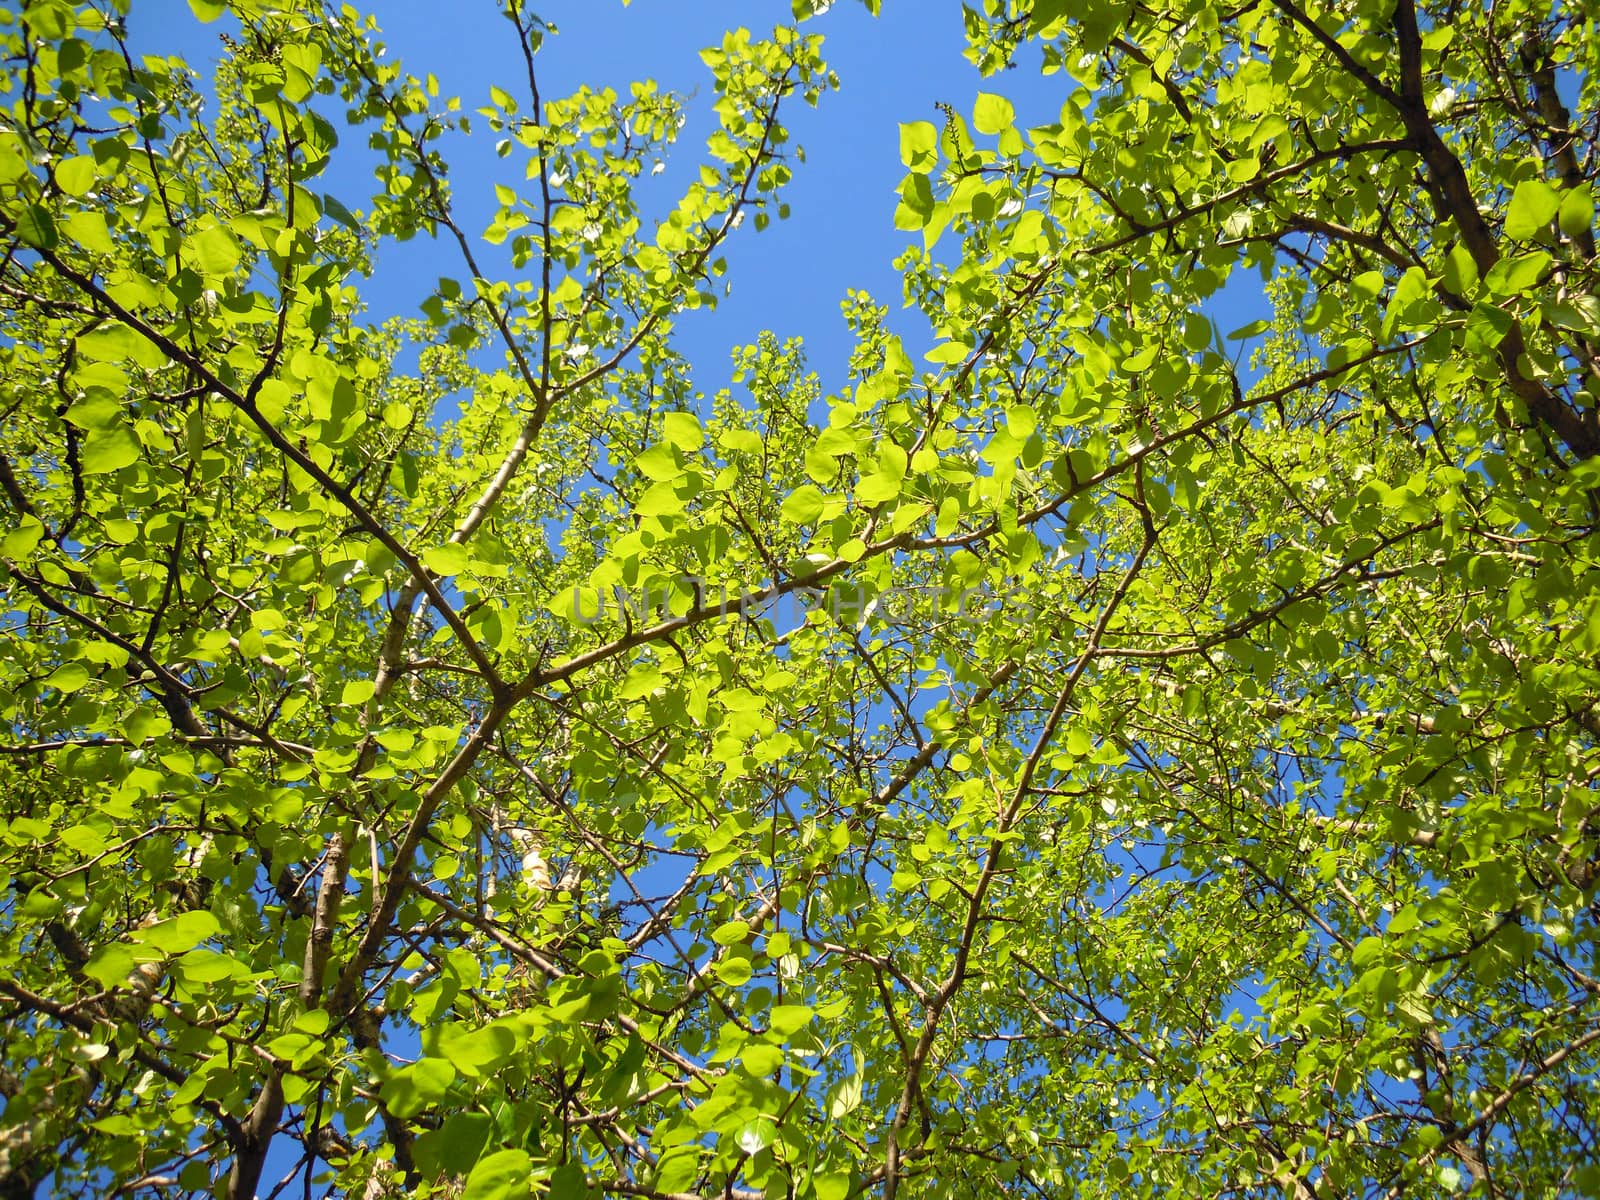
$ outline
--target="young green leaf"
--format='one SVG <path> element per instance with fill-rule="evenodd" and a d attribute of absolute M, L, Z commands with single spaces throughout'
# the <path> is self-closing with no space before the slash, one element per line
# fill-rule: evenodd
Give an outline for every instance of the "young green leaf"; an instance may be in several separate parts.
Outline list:
<path fill-rule="evenodd" d="M 1505 233 L 1509 237 L 1524 241 L 1535 240 L 1547 235 L 1550 224 L 1556 217 L 1561 202 L 1559 193 L 1550 185 L 1541 179 L 1531 179 L 1519 183 L 1513 193 L 1505 221 Z"/>

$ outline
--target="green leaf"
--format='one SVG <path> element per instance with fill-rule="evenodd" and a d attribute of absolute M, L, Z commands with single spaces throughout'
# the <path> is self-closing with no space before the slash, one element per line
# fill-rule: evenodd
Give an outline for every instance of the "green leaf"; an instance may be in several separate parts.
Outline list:
<path fill-rule="evenodd" d="M 1505 221 L 1505 233 L 1509 237 L 1521 240 L 1536 240 L 1548 234 L 1550 224 L 1557 216 L 1561 200 L 1556 190 L 1543 180 L 1533 179 L 1519 183 L 1513 193 Z"/>
<path fill-rule="evenodd" d="M 152 369 L 164 366 L 168 361 L 164 352 L 141 333 L 121 323 L 109 322 L 77 337 L 77 351 L 84 359 L 115 364 L 134 363 Z"/>
<path fill-rule="evenodd" d="M 118 424 L 110 428 L 93 430 L 85 440 L 81 453 L 82 472 L 88 476 L 112 473 L 133 464 L 140 459 L 142 449 L 132 430 L 125 425 Z"/>
<path fill-rule="evenodd" d="M 374 680 L 351 680 L 344 685 L 341 696 L 341 703 L 347 706 L 361 706 L 366 704 L 375 693 L 376 686 Z"/>
<path fill-rule="evenodd" d="M 97 949 L 82 969 L 85 975 L 107 988 L 124 985 L 129 977 L 142 962 L 150 961 L 152 955 L 138 952 L 133 946 L 120 942 L 111 942 Z"/>
<path fill-rule="evenodd" d="M 1037 36 L 1045 31 L 1051 25 L 1069 15 L 1072 10 L 1072 0 L 1034 0 L 1029 25 L 1029 36 Z M 828 1200 L 820 1196 L 818 1200 Z"/>
<path fill-rule="evenodd" d="M 440 1130 L 439 1161 L 444 1170 L 453 1175 L 467 1175 L 481 1155 L 493 1130 L 493 1120 L 488 1114 L 472 1112 L 454 1112 L 446 1118 Z"/>
<path fill-rule="evenodd" d="M 1010 101 L 999 95 L 979 92 L 975 104 L 973 118 L 974 127 L 981 133 L 991 135 L 998 134 L 1011 127 L 1015 119 L 1014 109 Z"/>
<path fill-rule="evenodd" d="M 907 169 L 920 175 L 926 175 L 936 168 L 938 160 L 938 130 L 932 123 L 924 121 L 899 124 L 900 159 Z"/>
<path fill-rule="evenodd" d="M 125 407 L 119 400 L 107 395 L 96 393 L 88 396 L 72 404 L 65 415 L 77 427 L 84 430 L 107 429 L 120 424 Z"/>
<path fill-rule="evenodd" d="M 947 341 L 937 345 L 925 353 L 925 360 L 942 365 L 953 365 L 963 362 L 972 352 L 972 347 L 963 341 Z"/>
<path fill-rule="evenodd" d="M 352 212 L 337 197 L 330 193 L 325 193 L 320 196 L 322 211 L 333 218 L 339 223 L 351 231 L 358 234 L 363 232 L 363 225 Z"/>
<path fill-rule="evenodd" d="M 935 208 L 935 201 L 931 185 L 924 174 L 914 173 L 907 176 L 903 182 L 900 195 L 904 207 L 918 218 L 918 224 L 912 227 L 919 228 L 931 218 Z"/>
<path fill-rule="evenodd" d="M 458 543 L 446 543 L 426 549 L 421 556 L 421 562 L 430 571 L 441 576 L 453 576 L 465 570 L 470 561 L 470 554 L 466 546 Z"/>
<path fill-rule="evenodd" d="M 460 1032 L 438 1039 L 437 1052 L 445 1058 L 464 1076 L 471 1078 L 487 1077 L 511 1059 L 518 1046 L 518 1041 L 511 1029 L 503 1025 L 492 1024 L 476 1030 Z"/>
<path fill-rule="evenodd" d="M 1484 277 L 1484 284 L 1492 295 L 1503 298 L 1524 294 L 1536 288 L 1551 262 L 1551 255 L 1542 251 L 1535 251 L 1516 257 L 1501 258 Z"/>
<path fill-rule="evenodd" d="M 808 1006 L 798 1005 L 779 1005 L 771 1009 L 769 1013 L 770 1030 L 776 1035 L 787 1038 L 807 1026 L 815 1017 L 815 1011 Z"/>
<path fill-rule="evenodd" d="M 31 555 L 41 540 L 45 531 L 42 523 L 33 515 L 25 514 L 16 522 L 16 526 L 4 534 L 0 541 L 0 554 L 14 561 L 24 561 Z"/>
<path fill-rule="evenodd" d="M 214 914 L 204 910 L 191 910 L 173 918 L 134 932 L 131 936 L 135 942 L 146 945 L 167 955 L 177 955 L 193 949 L 202 942 L 221 933 L 221 927 Z"/>
<path fill-rule="evenodd" d="M 909 457 L 905 449 L 893 442 L 880 443 L 877 458 L 878 473 L 898 481 L 904 479 L 909 465 Z"/>
<path fill-rule="evenodd" d="M 23 243 L 37 249 L 52 251 L 58 247 L 59 240 L 55 222 L 49 211 L 38 205 L 27 205 L 18 216 L 16 224 L 18 235 Z"/>
<path fill-rule="evenodd" d="M 741 1064 L 747 1072 L 756 1077 L 770 1077 L 783 1066 L 785 1059 L 784 1051 L 779 1047 L 761 1043 L 754 1043 L 744 1047 L 740 1057 Z"/>
<path fill-rule="evenodd" d="M 394 1072 L 381 1086 L 380 1095 L 395 1116 L 410 1118 L 442 1101 L 456 1078 L 455 1067 L 440 1058 L 424 1057 L 417 1062 Z"/>
<path fill-rule="evenodd" d="M 171 732 L 171 724 L 166 716 L 152 707 L 137 708 L 125 718 L 121 725 L 121 733 L 136 745 Z"/>
<path fill-rule="evenodd" d="M 1466 328 L 1470 339 L 1487 348 L 1492 349 L 1500 344 L 1515 323 L 1515 317 L 1498 306 L 1481 300 L 1474 307 L 1468 318 Z"/>
<path fill-rule="evenodd" d="M 204 276 L 215 277 L 230 273 L 239 262 L 241 251 L 239 244 L 224 226 L 214 225 L 202 230 L 186 240 L 184 244 L 184 257 L 187 263 Z"/>
<path fill-rule="evenodd" d="M 1007 431 L 1016 439 L 1024 441 L 1031 437 L 1037 427 L 1037 414 L 1031 406 L 1019 405 L 1007 409 L 1005 418 Z"/>
<path fill-rule="evenodd" d="M 487 1155 L 478 1161 L 467 1178 L 462 1200 L 528 1200 L 533 1195 L 532 1174 L 532 1159 L 526 1151 L 519 1149 L 506 1149 Z"/>
<path fill-rule="evenodd" d="M 1589 233 L 1592 228 L 1595 210 L 1595 204 L 1589 185 L 1584 184 L 1563 193 L 1558 213 L 1558 224 L 1564 234 L 1576 238 Z"/>
<path fill-rule="evenodd" d="M 141 1131 L 132 1118 L 124 1114 L 115 1114 L 90 1122 L 90 1127 L 100 1132 L 116 1137 L 130 1137 L 137 1136 Z"/>
<path fill-rule="evenodd" d="M 855 1111 L 861 1105 L 863 1093 L 863 1080 L 859 1074 L 852 1074 L 839 1081 L 828 1091 L 828 1114 L 831 1119 L 837 1120 Z"/>
<path fill-rule="evenodd" d="M 652 446 L 635 457 L 634 465 L 645 477 L 662 482 L 670 482 L 681 478 L 685 472 L 670 446 L 664 443 Z"/>
<path fill-rule="evenodd" d="M 84 196 L 92 190 L 97 176 L 97 166 L 93 156 L 81 155 L 66 159 L 59 163 L 55 170 L 55 178 L 57 183 L 66 194 L 76 197 Z"/>
<path fill-rule="evenodd" d="M 1446 256 L 1443 275 L 1445 286 L 1457 296 L 1465 297 L 1470 296 L 1479 278 L 1479 274 L 1475 261 L 1465 247 L 1456 245 L 1451 247 Z"/>
<path fill-rule="evenodd" d="M 807 484 L 796 489 L 785 500 L 782 506 L 782 518 L 786 523 L 796 525 L 813 525 L 821 516 L 825 507 L 825 498 L 820 489 L 813 485 Z"/>
<path fill-rule="evenodd" d="M 548 1200 L 585 1200 L 590 1195 L 586 1173 L 582 1164 L 570 1161 L 558 1167 L 551 1174 L 546 1195 Z"/>
<path fill-rule="evenodd" d="M 680 516 L 685 512 L 695 492 L 693 488 L 686 485 L 686 480 L 681 477 L 675 480 L 659 482 L 646 489 L 632 508 L 638 516 Z"/>
<path fill-rule="evenodd" d="M 85 686 L 91 677 L 88 668 L 81 663 L 68 663 L 59 667 L 44 680 L 45 686 L 64 693 L 76 692 Z"/>
<path fill-rule="evenodd" d="M 704 443 L 704 433 L 699 420 L 693 413 L 671 412 L 663 418 L 665 439 L 668 443 L 690 453 L 698 451 Z"/>
<path fill-rule="evenodd" d="M 229 979 L 240 979 L 248 976 L 249 972 L 246 966 L 230 956 L 205 948 L 195 948 L 182 955 L 173 966 L 174 971 L 188 984 L 204 987 Z"/>
<path fill-rule="evenodd" d="M 1382 956 L 1384 951 L 1384 939 L 1380 936 L 1369 936 L 1361 940 L 1356 946 L 1351 957 L 1352 965 L 1359 969 L 1367 965 Z"/>
<path fill-rule="evenodd" d="M 619 691 L 619 695 L 626 700 L 635 700 L 652 694 L 663 685 L 664 679 L 660 666 L 650 660 L 634 665 L 627 674 Z"/>
<path fill-rule="evenodd" d="M 694 1146 L 678 1146 L 666 1151 L 659 1159 L 654 1181 L 654 1190 L 665 1193 L 676 1193 L 688 1190 L 700 1174 L 699 1151 Z"/>
<path fill-rule="evenodd" d="M 874 505 L 885 503 L 898 498 L 902 490 L 904 473 L 896 474 L 879 470 L 863 477 L 855 489 L 856 499 L 863 504 Z"/>

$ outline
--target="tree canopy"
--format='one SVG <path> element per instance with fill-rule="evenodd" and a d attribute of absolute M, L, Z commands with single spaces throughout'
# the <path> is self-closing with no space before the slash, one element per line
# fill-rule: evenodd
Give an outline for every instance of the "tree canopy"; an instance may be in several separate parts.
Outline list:
<path fill-rule="evenodd" d="M 794 107 L 827 102 L 826 3 L 797 3 L 793 28 L 732 32 L 702 55 L 718 127 L 703 146 L 677 146 L 686 101 L 651 84 L 542 93 L 541 66 L 562 44 L 520 0 L 500 6 L 527 70 L 458 101 L 382 49 L 378 24 L 347 5 L 190 0 L 223 48 L 213 79 L 161 48 L 177 5 L 32 0 L 0 7 L 0 496 L 0 707 L 0 1195 L 793 1198 L 1600 1195 L 1600 325 L 1592 186 L 1600 165 L 1600 27 L 1572 0 L 972 0 L 955 19 L 994 88 L 899 129 L 905 180 L 882 246 L 903 270 L 904 296 L 844 298 L 854 347 L 827 388 L 781 328 L 739 351 L 732 389 L 702 395 L 673 327 L 722 292 L 726 246 L 783 215 Z M 414 238 L 440 263 L 438 288 L 413 315 L 376 323 L 362 299 L 375 258 Z M 449 165 L 466 138 L 493 140 L 506 169 L 487 228 L 461 218 Z M 1040 61 L 1060 91 L 1053 124 L 1019 125 L 1003 68 Z M 1265 289 L 1272 318 L 1223 329 L 1217 293 L 1236 280 Z M 668 153 L 699 162 L 676 201 L 658 209 L 642 185 Z M 329 164 L 366 154 L 374 183 L 332 187 Z M 903 299 L 926 333 L 919 345 L 889 309 Z"/>

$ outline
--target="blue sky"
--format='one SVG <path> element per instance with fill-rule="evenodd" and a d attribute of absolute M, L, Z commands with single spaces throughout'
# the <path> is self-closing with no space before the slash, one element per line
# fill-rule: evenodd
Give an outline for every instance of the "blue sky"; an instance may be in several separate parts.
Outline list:
<path fill-rule="evenodd" d="M 729 381 L 731 351 L 769 329 L 781 339 L 800 337 L 826 392 L 842 384 L 851 341 L 838 305 L 849 289 L 863 289 L 891 309 L 890 326 L 913 348 L 930 342 L 916 315 L 902 312 L 901 278 L 891 263 L 915 236 L 892 227 L 897 192 L 906 172 L 899 158 L 899 123 L 942 119 L 935 105 L 946 103 L 969 116 L 979 90 L 1000 92 L 1014 102 L 1020 127 L 1054 123 L 1070 85 L 1063 75 L 1041 76 L 1036 52 L 1026 51 L 1021 65 L 986 80 L 965 58 L 961 4 L 956 0 L 887 0 L 876 19 L 856 0 L 841 0 L 806 29 L 824 35 L 824 54 L 843 84 L 814 110 L 794 100 L 784 114 L 793 138 L 806 152 L 785 195 L 793 216 L 758 234 L 748 223 L 725 250 L 733 293 L 713 312 L 680 317 L 676 345 L 693 366 L 696 385 L 708 395 Z M 558 28 L 537 59 L 544 99 L 568 95 L 582 85 L 615 87 L 623 96 L 633 80 L 648 79 L 689 98 L 690 121 L 661 178 L 641 180 L 639 192 L 663 216 L 702 162 L 704 137 L 712 128 L 710 76 L 698 53 L 741 25 L 759 34 L 791 19 L 790 0 L 535 0 L 530 9 Z M 489 87 L 497 83 L 525 102 L 525 73 L 516 39 L 492 0 L 367 0 L 356 7 L 375 14 L 390 55 L 416 76 L 436 75 L 441 97 L 458 96 L 466 113 L 489 103 Z M 383 245 L 374 278 L 360 286 L 371 319 L 413 314 L 441 275 L 462 276 L 458 253 L 442 240 Z M 480 119 L 469 137 L 454 135 L 445 144 L 458 216 L 468 231 L 485 229 L 494 210 L 493 182 L 529 186 L 493 154 L 494 135 Z M 184 0 L 158 0 L 133 11 L 133 35 L 145 48 L 184 55 L 208 86 L 226 21 L 200 26 Z M 374 186 L 363 135 L 337 122 L 343 140 L 318 188 L 332 191 L 352 210 L 364 210 Z M 1225 332 L 1264 313 L 1254 272 L 1243 272 L 1207 307 Z M 959 244 L 948 237 L 937 252 L 947 259 Z M 487 262 L 499 257 L 492 248 L 479 247 Z"/>
<path fill-rule="evenodd" d="M 945 102 L 968 115 L 978 90 L 1001 91 L 1014 101 L 1022 125 L 1054 122 L 1067 87 L 1062 77 L 1042 78 L 1032 64 L 987 81 L 963 57 L 961 7 L 955 0 L 890 0 L 877 20 L 852 0 L 843 0 L 807 29 L 825 35 L 824 54 L 843 84 L 813 111 L 795 100 L 785 118 L 806 156 L 786 194 L 793 216 L 759 234 L 746 224 L 727 249 L 733 292 L 714 313 L 689 314 L 680 321 L 678 346 L 694 366 L 697 383 L 708 392 L 727 382 L 730 351 L 764 331 L 805 340 L 809 361 L 827 386 L 841 383 L 850 340 L 838 306 L 848 288 L 864 289 L 897 312 L 901 304 L 900 280 L 891 263 L 913 236 L 892 228 L 896 193 L 905 173 L 899 157 L 899 122 L 941 119 L 934 105 Z M 648 181 L 662 216 L 703 157 L 703 137 L 712 128 L 710 78 L 698 52 L 741 24 L 759 34 L 790 20 L 790 0 L 559 0 L 532 8 L 558 28 L 537 59 L 545 99 L 569 94 L 583 84 L 612 86 L 626 96 L 628 82 L 647 78 L 690 98 L 690 122 L 661 179 Z M 523 98 L 524 69 L 512 31 L 489 0 L 455 0 L 442 6 L 411 0 L 374 0 L 358 6 L 376 15 L 390 54 L 415 75 L 435 74 L 443 96 L 458 95 L 466 112 L 487 104 L 492 82 Z M 455 249 L 440 240 L 382 247 L 375 277 L 361 288 L 372 318 L 412 314 L 440 275 L 462 274 Z M 184 55 L 208 85 L 225 23 L 197 25 L 185 0 L 164 0 L 134 11 L 134 39 L 147 49 Z M 479 121 L 472 134 L 445 143 L 458 211 L 468 231 L 486 227 L 493 209 L 494 135 Z M 342 144 L 320 185 L 353 209 L 364 209 L 373 186 L 362 136 L 339 123 Z M 892 322 L 917 341 L 915 324 Z"/>
<path fill-rule="evenodd" d="M 806 156 L 787 194 L 793 216 L 758 234 L 747 224 L 728 249 L 733 294 L 712 314 L 691 315 L 680 323 L 680 344 L 703 386 L 717 387 L 726 376 L 730 348 L 753 341 L 762 330 L 804 338 L 813 367 L 830 383 L 840 379 L 850 342 L 838 306 L 848 288 L 863 288 L 894 309 L 900 305 L 900 281 L 891 263 L 910 236 L 892 228 L 897 189 L 905 173 L 899 157 L 899 121 L 938 120 L 937 101 L 967 112 L 984 80 L 964 58 L 960 5 L 951 0 L 890 3 L 877 21 L 849 0 L 808 27 L 825 35 L 825 55 L 843 83 L 814 110 L 793 102 L 785 118 Z M 626 89 L 631 80 L 648 78 L 691 98 L 690 121 L 657 191 L 663 212 L 701 160 L 704 136 L 711 129 L 709 73 L 698 57 L 700 48 L 719 43 L 725 30 L 743 25 L 759 34 L 790 20 L 789 0 L 636 0 L 625 8 L 619 0 L 569 1 L 533 7 L 560 30 L 538 57 L 541 88 L 547 96 L 565 95 L 585 83 Z M 444 93 L 460 95 L 468 108 L 487 102 L 490 81 L 513 87 L 523 74 L 516 44 L 487 2 L 451 6 L 452 20 L 439 22 L 432 5 L 392 2 L 373 5 L 391 49 L 415 72 L 434 71 Z M 484 225 L 493 202 L 486 175 L 494 166 L 488 137 L 475 135 L 452 167 L 460 203 Z M 1017 70 L 1003 80 L 1025 121 L 1053 122 L 1064 94 L 1061 80 Z M 430 285 L 436 272 L 420 271 L 416 284 Z"/>

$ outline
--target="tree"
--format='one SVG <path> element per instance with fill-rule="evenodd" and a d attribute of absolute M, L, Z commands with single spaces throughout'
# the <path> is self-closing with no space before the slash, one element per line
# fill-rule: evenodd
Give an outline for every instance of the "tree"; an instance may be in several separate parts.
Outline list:
<path fill-rule="evenodd" d="M 676 315 L 714 303 L 725 241 L 776 212 L 791 166 L 783 114 L 832 87 L 815 22 L 707 50 L 719 123 L 698 176 L 668 214 L 641 211 L 634 184 L 676 140 L 682 101 L 653 87 L 540 94 L 546 25 L 506 0 L 528 70 L 473 116 L 379 52 L 376 28 L 352 9 L 230 0 L 213 116 L 185 63 L 129 49 L 144 8 L 37 0 L 5 11 L 0 169 L 6 737 L 0 751 L 4 1059 L 0 1192 L 89 1194 L 816 1197 L 1599 1195 L 1600 402 L 1593 199 L 1600 30 L 1581 6 L 1504 3 L 982 0 L 965 11 L 972 57 L 990 71 L 1037 53 L 1062 82 L 1059 122 L 1023 130 L 1001 94 L 901 128 L 905 293 L 932 335 L 920 363 L 870 296 L 851 296 L 849 386 L 826 396 L 797 346 L 769 336 L 739 354 L 738 393 L 701 398 L 671 336 Z M 367 323 L 361 281 L 377 248 L 413 237 L 455 263 L 416 319 Z M 496 137 L 515 178 L 487 231 L 455 216 L 448 153 L 467 132 Z M 1213 297 L 1258 272 L 1276 318 L 1223 335 Z M 363 140 L 377 152 L 377 195 L 337 197 L 321 184 L 330 160 Z"/>

